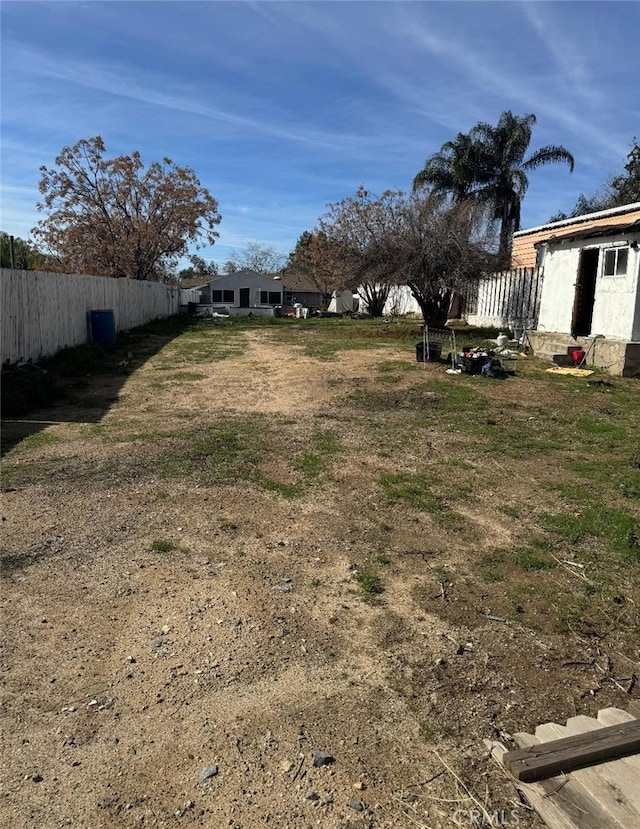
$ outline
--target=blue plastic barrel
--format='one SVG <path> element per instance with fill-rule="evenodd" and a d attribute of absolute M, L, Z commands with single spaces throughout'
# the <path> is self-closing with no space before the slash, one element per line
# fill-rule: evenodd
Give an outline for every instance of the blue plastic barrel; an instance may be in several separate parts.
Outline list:
<path fill-rule="evenodd" d="M 90 312 L 91 330 L 92 342 L 102 344 L 114 344 L 116 341 L 116 331 L 114 311 L 111 309 L 104 309 L 102 310 L 93 310 Z"/>

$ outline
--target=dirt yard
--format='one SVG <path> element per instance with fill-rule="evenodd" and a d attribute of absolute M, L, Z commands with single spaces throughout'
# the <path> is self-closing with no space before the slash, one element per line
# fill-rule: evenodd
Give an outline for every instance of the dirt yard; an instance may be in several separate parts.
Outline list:
<path fill-rule="evenodd" d="M 487 756 L 482 738 L 509 739 L 543 721 L 625 702 L 624 683 L 602 682 L 605 650 L 611 676 L 628 678 L 638 668 L 639 650 L 609 631 L 593 637 L 577 624 L 557 631 L 536 624 L 536 601 L 522 596 L 507 607 L 503 581 L 486 576 L 486 592 L 472 590 L 477 569 L 515 545 L 537 517 L 518 510 L 533 499 L 534 475 L 562 481 L 556 458 L 512 453 L 506 468 L 491 454 L 475 456 L 462 428 L 444 427 L 435 410 L 446 376 L 440 363 L 421 367 L 407 348 L 383 343 L 321 359 L 266 326 L 229 335 L 212 327 L 200 336 L 187 335 L 127 356 L 130 373 L 78 382 L 71 399 L 3 427 L 9 441 L 3 502 L 2 636 L 2 781 L 0 825 L 12 829 L 195 826 L 240 829 L 497 826 L 542 827 L 502 772 Z M 487 392 L 506 417 L 531 423 L 551 392 L 538 376 L 495 383 Z M 576 578 L 564 568 L 521 572 L 553 582 L 570 591 Z M 426 494 L 415 484 L 422 469 L 430 470 L 440 489 Z M 549 506 L 566 495 L 546 489 L 540 499 Z"/>

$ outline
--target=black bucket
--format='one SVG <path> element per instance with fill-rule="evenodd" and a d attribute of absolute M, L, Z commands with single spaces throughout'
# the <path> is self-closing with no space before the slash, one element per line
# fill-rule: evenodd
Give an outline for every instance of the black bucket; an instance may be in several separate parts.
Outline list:
<path fill-rule="evenodd" d="M 438 342 L 430 342 L 428 346 L 428 353 L 427 351 L 428 360 L 437 360 L 441 359 L 442 344 Z M 416 360 L 419 362 L 424 362 L 424 343 L 421 342 L 416 344 Z"/>

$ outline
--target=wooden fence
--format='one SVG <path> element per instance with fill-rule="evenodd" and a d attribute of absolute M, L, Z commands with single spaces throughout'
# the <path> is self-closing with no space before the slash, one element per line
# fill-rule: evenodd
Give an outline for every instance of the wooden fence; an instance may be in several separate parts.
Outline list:
<path fill-rule="evenodd" d="M 514 270 L 497 273 L 483 279 L 471 286 L 465 294 L 465 316 L 470 324 L 486 326 L 532 328 L 537 324 L 543 280 L 543 268 L 520 268 Z"/>
<path fill-rule="evenodd" d="M 0 274 L 1 364 L 34 361 L 54 354 L 64 348 L 90 342 L 89 311 L 108 309 L 114 311 L 116 331 L 125 331 L 158 318 L 165 318 L 178 313 L 181 301 L 179 288 L 168 284 L 116 278 L 7 269 L 2 268 Z"/>

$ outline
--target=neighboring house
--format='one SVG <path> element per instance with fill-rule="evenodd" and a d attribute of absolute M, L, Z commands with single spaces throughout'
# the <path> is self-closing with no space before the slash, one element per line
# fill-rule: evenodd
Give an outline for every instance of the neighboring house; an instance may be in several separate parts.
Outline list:
<path fill-rule="evenodd" d="M 511 268 L 532 268 L 542 265 L 541 258 L 542 252 L 538 244 L 552 237 L 558 238 L 574 234 L 579 231 L 585 231 L 598 228 L 623 224 L 630 224 L 640 219 L 640 202 L 635 202 L 627 205 L 580 216 L 516 232 L 513 236 L 511 263 Z"/>
<path fill-rule="evenodd" d="M 214 312 L 227 313 L 234 315 L 274 316 L 276 308 L 293 308 L 297 303 L 313 311 L 323 307 L 323 295 L 309 278 L 300 274 L 261 274 L 251 270 L 243 269 L 230 274 L 215 277 L 200 289 L 200 304 L 207 306 Z"/>
<path fill-rule="evenodd" d="M 467 319 L 471 324 L 504 326 L 520 331 L 525 327 L 535 352 L 540 356 L 566 358 L 570 352 L 582 348 L 587 354 L 587 362 L 623 376 L 640 376 L 640 257 L 638 250 L 640 239 L 640 201 L 514 233 L 511 271 L 492 275 L 481 280 L 468 299 Z"/>
<path fill-rule="evenodd" d="M 273 277 L 281 279 L 284 289 L 284 305 L 287 309 L 299 304 L 314 311 L 326 308 L 331 298 L 331 292 L 322 292 L 311 278 L 305 274 L 299 273 L 290 273 L 285 271 L 281 274 Z"/>
<path fill-rule="evenodd" d="M 215 277 L 201 289 L 200 304 L 210 306 L 211 310 L 236 316 L 273 316 L 275 307 L 284 305 L 283 284 L 271 276 L 244 269 L 230 274 Z"/>
<path fill-rule="evenodd" d="M 572 230 L 559 235 L 551 225 L 548 234 L 539 237 L 536 244 L 544 270 L 537 329 L 529 334 L 535 352 L 541 356 L 565 355 L 578 346 L 588 353 L 586 363 L 606 368 L 613 374 L 640 378 L 640 203 L 636 220 L 627 221 L 633 211 L 618 213 L 618 223 L 601 225 L 574 223 Z"/>

